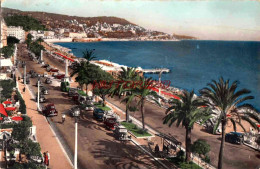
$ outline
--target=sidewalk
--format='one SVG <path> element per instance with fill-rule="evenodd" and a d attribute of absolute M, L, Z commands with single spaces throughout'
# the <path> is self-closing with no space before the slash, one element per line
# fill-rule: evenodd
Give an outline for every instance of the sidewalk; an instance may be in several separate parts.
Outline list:
<path fill-rule="evenodd" d="M 44 116 L 38 113 L 37 108 L 37 106 L 34 100 L 30 94 L 28 87 L 26 87 L 26 89 L 25 93 L 21 92 L 23 98 L 25 102 L 27 110 L 27 115 L 32 119 L 33 125 L 37 126 L 36 127 L 36 131 L 37 139 L 41 147 L 41 151 L 44 152 L 49 151 L 51 157 L 50 160 L 50 164 L 49 168 L 54 169 L 69 169 L 73 168 L 72 164 L 69 160 L 57 137 L 53 131 L 52 130 Z M 17 81 L 20 92 L 24 88 L 24 84 L 21 83 L 21 81 Z"/>

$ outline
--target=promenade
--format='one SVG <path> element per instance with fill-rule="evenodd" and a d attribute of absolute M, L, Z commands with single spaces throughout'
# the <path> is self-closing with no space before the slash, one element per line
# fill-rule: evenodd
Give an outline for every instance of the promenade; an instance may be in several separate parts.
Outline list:
<path fill-rule="evenodd" d="M 31 118 L 33 123 L 36 127 L 36 132 L 37 140 L 40 144 L 42 153 L 48 151 L 50 154 L 50 164 L 49 168 L 54 169 L 68 169 L 73 168 L 73 167 L 65 153 L 61 145 L 58 140 L 57 136 L 55 134 L 52 130 L 45 117 L 37 111 L 37 107 L 36 103 L 31 95 L 28 87 L 26 87 L 26 91 L 21 93 L 26 105 L 27 115 Z M 18 85 L 20 92 L 24 88 L 24 84 L 21 83 L 21 81 L 16 81 L 19 83 Z"/>

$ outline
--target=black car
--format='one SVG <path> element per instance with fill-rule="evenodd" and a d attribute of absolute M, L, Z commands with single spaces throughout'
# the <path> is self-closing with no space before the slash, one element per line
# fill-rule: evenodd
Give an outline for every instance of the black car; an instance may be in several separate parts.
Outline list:
<path fill-rule="evenodd" d="M 42 103 L 46 102 L 46 98 L 41 94 L 40 93 L 39 102 Z M 36 103 L 38 100 L 38 93 L 36 93 L 36 98 L 35 96 Z"/>
<path fill-rule="evenodd" d="M 45 83 L 47 84 L 51 84 L 52 82 L 50 78 L 46 78 Z"/>
<path fill-rule="evenodd" d="M 225 136 L 225 141 L 230 143 L 237 144 L 242 144 L 244 140 L 243 134 L 238 132 L 229 132 L 231 133 L 227 133 Z"/>

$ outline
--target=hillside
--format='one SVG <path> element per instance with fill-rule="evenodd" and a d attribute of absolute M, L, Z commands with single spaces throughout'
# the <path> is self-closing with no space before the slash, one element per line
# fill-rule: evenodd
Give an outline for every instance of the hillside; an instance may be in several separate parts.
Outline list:
<path fill-rule="evenodd" d="M 15 15 L 19 15 L 28 16 L 36 19 L 47 29 L 59 33 L 60 29 L 64 29 L 65 32 L 85 32 L 88 37 L 105 38 L 133 38 L 137 40 L 140 39 L 154 39 L 152 40 L 161 39 L 188 39 L 188 36 L 180 35 L 181 36 L 176 35 L 172 36 L 168 34 L 162 32 L 147 30 L 144 28 L 128 21 L 122 18 L 114 17 L 103 16 L 97 17 L 86 17 L 72 16 L 60 14 L 50 13 L 44 12 L 22 11 L 14 9 L 6 8 L 2 8 L 3 17 L 8 18 Z M 17 24 L 13 24 L 15 22 L 7 22 L 12 23 L 13 26 L 17 26 Z M 189 38 L 194 39 L 194 36 Z"/>

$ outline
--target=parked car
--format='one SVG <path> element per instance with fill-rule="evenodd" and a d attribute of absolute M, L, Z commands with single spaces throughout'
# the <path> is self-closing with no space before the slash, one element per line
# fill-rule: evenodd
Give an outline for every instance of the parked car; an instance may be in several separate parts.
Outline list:
<path fill-rule="evenodd" d="M 59 74 L 55 76 L 57 79 L 61 79 L 65 77 L 65 74 Z"/>
<path fill-rule="evenodd" d="M 81 109 L 88 111 L 94 111 L 94 105 L 92 104 L 83 104 L 82 106 L 81 104 Z"/>
<path fill-rule="evenodd" d="M 31 75 L 31 78 L 34 78 L 40 76 L 35 72 L 34 71 Z"/>
<path fill-rule="evenodd" d="M 93 114 L 94 118 L 101 121 L 103 120 L 104 111 L 102 109 L 96 108 L 95 110 L 94 108 Z"/>
<path fill-rule="evenodd" d="M 45 64 L 41 67 L 44 68 L 46 68 L 50 66 L 49 64 Z"/>
<path fill-rule="evenodd" d="M 45 83 L 47 84 L 51 84 L 52 82 L 53 81 L 49 78 L 46 78 Z"/>
<path fill-rule="evenodd" d="M 43 77 L 48 77 L 48 73 L 46 72 L 44 72 L 43 75 Z"/>
<path fill-rule="evenodd" d="M 72 107 L 69 111 L 69 113 L 73 118 L 75 115 L 75 110 L 78 109 L 78 106 L 74 106 L 76 107 Z"/>
<path fill-rule="evenodd" d="M 40 80 L 40 85 L 39 83 L 40 87 L 43 87 L 43 85 L 41 81 Z M 36 87 L 38 87 L 38 80 L 36 83 Z"/>
<path fill-rule="evenodd" d="M 50 67 L 49 72 L 59 72 L 59 69 L 55 68 L 51 68 Z M 47 69 L 47 71 L 48 71 L 48 70 Z"/>
<path fill-rule="evenodd" d="M 42 103 L 46 102 L 46 97 L 45 99 L 44 95 L 40 94 L 39 102 Z M 38 93 L 36 93 L 36 98 L 35 96 L 36 103 L 38 100 Z"/>
<path fill-rule="evenodd" d="M 116 138 L 116 139 L 121 141 L 122 140 L 127 140 L 125 141 L 130 140 L 131 140 L 131 136 L 128 134 L 127 130 L 124 126 L 120 125 L 119 125 L 115 127 L 114 134 Z"/>
<path fill-rule="evenodd" d="M 42 87 L 41 89 L 41 93 L 44 95 L 48 95 L 49 93 L 48 94 L 48 89 L 46 87 Z"/>
<path fill-rule="evenodd" d="M 228 132 L 225 136 L 225 141 L 230 143 L 237 144 L 242 144 L 244 140 L 244 135 L 242 133 L 236 132 L 230 132 L 229 134 Z"/>
<path fill-rule="evenodd" d="M 115 128 L 118 124 L 117 119 L 113 117 L 109 117 L 111 118 L 106 118 L 104 121 L 104 123 L 107 129 L 111 130 L 115 130 Z"/>
<path fill-rule="evenodd" d="M 58 114 L 58 112 L 55 107 L 53 103 L 47 105 L 43 108 L 42 112 L 44 116 L 57 116 Z"/>

